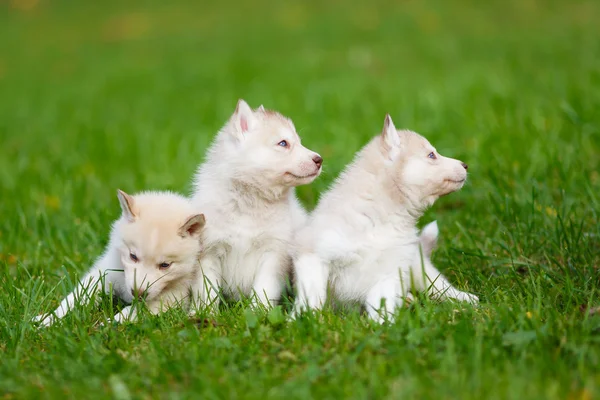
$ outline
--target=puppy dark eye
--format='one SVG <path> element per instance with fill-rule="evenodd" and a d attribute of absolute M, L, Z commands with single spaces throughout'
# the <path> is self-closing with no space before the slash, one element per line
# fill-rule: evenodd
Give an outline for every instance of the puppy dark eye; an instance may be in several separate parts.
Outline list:
<path fill-rule="evenodd" d="M 133 253 L 128 254 L 130 255 L 130 259 L 133 261 L 137 263 L 139 260 L 137 256 Z"/>
<path fill-rule="evenodd" d="M 159 268 L 164 269 L 170 268 L 169 267 L 173 264 L 171 263 L 164 262 L 160 264 L 159 263 Z"/>
<path fill-rule="evenodd" d="M 285 140 L 283 140 L 279 142 L 278 145 L 279 146 L 284 147 L 288 147 L 288 142 Z"/>
<path fill-rule="evenodd" d="M 435 156 L 434 152 L 431 152 L 428 154 L 428 158 L 433 159 L 437 159 L 436 154 Z"/>

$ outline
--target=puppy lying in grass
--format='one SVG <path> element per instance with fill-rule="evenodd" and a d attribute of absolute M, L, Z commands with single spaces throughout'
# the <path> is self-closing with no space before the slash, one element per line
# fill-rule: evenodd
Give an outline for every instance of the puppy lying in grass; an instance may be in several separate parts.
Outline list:
<path fill-rule="evenodd" d="M 419 236 L 416 226 L 417 221 L 438 198 L 460 189 L 467 179 L 467 165 L 461 161 L 441 156 L 425 138 L 414 132 L 395 129 L 391 117 L 387 114 L 382 134 L 377 136 L 359 152 L 352 163 L 345 169 L 329 191 L 323 194 L 316 209 L 311 215 L 307 224 L 296 233 L 296 241 L 299 251 L 293 256 L 298 296 L 296 302 L 296 311 L 321 308 L 326 298 L 328 283 L 334 296 L 341 300 L 358 301 L 365 305 L 369 316 L 381 322 L 392 316 L 395 307 L 401 306 L 410 289 L 427 290 L 433 294 L 438 293 L 430 290 L 444 288 L 438 297 L 477 302 L 477 297 L 453 288 L 430 263 L 423 270 L 419 249 Z"/>
<path fill-rule="evenodd" d="M 52 314 L 38 316 L 33 320 L 47 327 L 64 316 L 77 304 L 84 305 L 96 299 L 97 292 L 112 293 L 130 305 L 136 297 L 145 299 L 145 304 L 152 313 L 158 313 L 173 306 L 189 302 L 190 287 L 199 271 L 197 260 L 202 249 L 200 237 L 205 223 L 204 215 L 196 213 L 189 200 L 179 195 L 167 192 L 145 192 L 131 196 L 119 190 L 118 196 L 122 210 L 122 216 L 113 223 L 109 242 L 105 252 L 81 280 L 73 292 L 66 297 Z M 136 310 L 129 305 L 114 317 L 114 321 L 135 320 Z"/>

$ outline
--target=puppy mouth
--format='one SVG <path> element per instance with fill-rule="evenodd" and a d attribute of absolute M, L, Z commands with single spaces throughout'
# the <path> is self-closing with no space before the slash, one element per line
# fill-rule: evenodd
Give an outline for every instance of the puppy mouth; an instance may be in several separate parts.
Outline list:
<path fill-rule="evenodd" d="M 315 172 L 316 173 L 301 176 L 294 174 L 290 172 L 286 172 L 286 175 L 292 176 L 293 178 L 298 179 L 302 179 L 313 178 L 319 175 L 319 171 Z"/>
<path fill-rule="evenodd" d="M 457 180 L 449 179 L 445 179 L 446 182 L 457 184 L 461 184 L 465 182 L 466 181 L 466 177 L 465 179 Z"/>

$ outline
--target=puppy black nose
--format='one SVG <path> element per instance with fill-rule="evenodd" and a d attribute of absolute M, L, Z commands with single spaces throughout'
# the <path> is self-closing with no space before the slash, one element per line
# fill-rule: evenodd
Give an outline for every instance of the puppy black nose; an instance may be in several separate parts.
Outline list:
<path fill-rule="evenodd" d="M 321 156 L 317 155 L 313 158 L 314 163 L 318 166 L 316 167 L 321 167 L 323 160 L 323 158 Z"/>
<path fill-rule="evenodd" d="M 466 163 L 462 162 L 461 164 L 465 170 L 468 170 L 468 165 Z"/>

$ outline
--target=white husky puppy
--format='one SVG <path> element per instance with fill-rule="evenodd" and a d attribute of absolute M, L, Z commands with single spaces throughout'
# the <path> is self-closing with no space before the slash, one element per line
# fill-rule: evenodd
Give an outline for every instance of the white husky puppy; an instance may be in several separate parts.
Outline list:
<path fill-rule="evenodd" d="M 358 153 L 353 163 L 348 166 L 328 192 L 324 194 L 305 227 L 299 230 L 296 236 L 298 251 L 294 259 L 298 295 L 296 306 L 297 311 L 307 308 L 319 309 L 325 301 L 328 281 L 334 295 L 341 300 L 356 300 L 362 302 L 372 318 L 382 321 L 393 313 L 395 307 L 400 306 L 407 295 L 413 281 L 421 280 L 420 285 L 415 282 L 414 289 L 423 289 L 446 282 L 434 268 L 425 268 L 427 279 L 423 277 L 419 249 L 419 239 L 416 223 L 426 209 L 440 197 L 462 188 L 467 176 L 467 165 L 461 161 L 441 156 L 426 139 L 414 132 L 395 129 L 391 117 L 387 114 L 382 134 L 377 136 Z M 440 296 L 476 302 L 475 296 L 457 290 L 449 286 Z M 383 313 L 378 312 L 383 305 Z"/>
<path fill-rule="evenodd" d="M 77 304 L 87 304 L 96 298 L 97 292 L 112 293 L 131 305 L 134 297 L 144 298 L 148 309 L 153 313 L 158 313 L 175 305 L 189 302 L 190 289 L 198 270 L 198 258 L 202 249 L 200 237 L 205 221 L 204 215 L 196 213 L 189 200 L 177 194 L 166 192 L 146 192 L 131 196 L 119 190 L 118 195 L 123 215 L 113 223 L 108 244 L 104 253 L 80 281 L 75 290 L 66 297 L 52 314 L 38 316 L 33 320 L 47 326 L 66 315 Z M 119 322 L 125 319 L 134 320 L 136 312 L 132 306 L 126 306 L 114 319 Z"/>
<path fill-rule="evenodd" d="M 197 209 L 204 212 L 208 221 L 203 237 L 205 247 L 200 260 L 203 276 L 199 276 L 196 289 L 198 304 L 215 306 L 218 302 L 216 290 L 220 289 L 227 295 L 234 297 L 247 296 L 264 305 L 269 305 L 279 300 L 286 276 L 292 267 L 289 248 L 294 228 L 305 222 L 306 214 L 295 196 L 294 187 L 312 182 L 320 173 L 323 160 L 319 155 L 303 146 L 291 120 L 274 111 L 265 110 L 262 106 L 253 111 L 245 101 L 239 100 L 235 112 L 219 133 L 208 151 L 206 161 L 199 166 L 195 179 L 195 193 L 192 200 Z"/>

